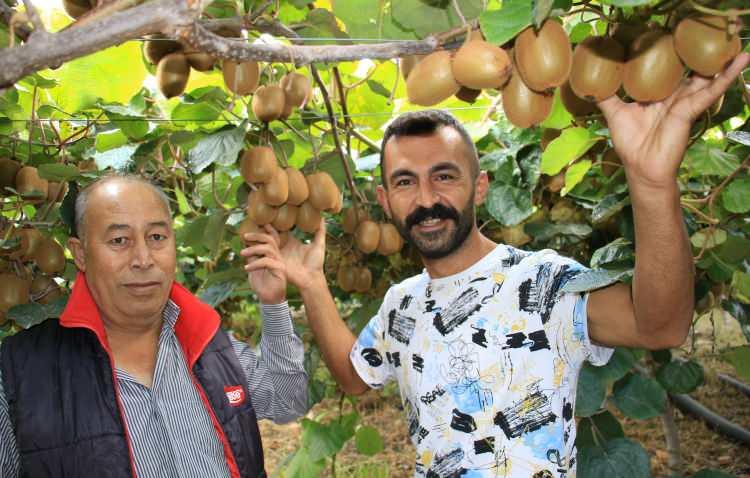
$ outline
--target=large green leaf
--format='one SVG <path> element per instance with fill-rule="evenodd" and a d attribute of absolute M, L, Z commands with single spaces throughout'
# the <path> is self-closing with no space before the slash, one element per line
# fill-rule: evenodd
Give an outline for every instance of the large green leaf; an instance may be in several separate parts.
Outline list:
<path fill-rule="evenodd" d="M 112 168 L 116 170 L 125 170 L 130 163 L 137 148 L 135 145 L 128 144 L 123 146 L 103 152 L 99 152 L 93 155 L 93 157 L 99 170 L 103 170 L 108 168 Z"/>
<path fill-rule="evenodd" d="M 394 39 L 414 39 L 415 35 L 400 28 L 394 21 L 388 2 L 367 0 L 331 0 L 333 12 L 345 25 L 349 36 L 353 38 Z"/>
<path fill-rule="evenodd" d="M 589 150 L 600 138 L 596 136 L 587 129 L 580 127 L 564 129 L 560 136 L 551 141 L 543 153 L 541 163 L 541 172 L 550 175 L 554 175 L 560 172 L 566 165 L 579 158 Z"/>
<path fill-rule="evenodd" d="M 693 360 L 686 361 L 680 360 L 674 360 L 661 366 L 656 373 L 656 377 L 659 382 L 669 393 L 684 394 L 690 393 L 696 389 L 704 383 L 704 372 L 702 366 Z"/>
<path fill-rule="evenodd" d="M 729 474 L 719 470 L 711 469 L 703 469 L 692 475 L 692 478 L 735 478 L 734 475 Z"/>
<path fill-rule="evenodd" d="M 492 183 L 486 201 L 486 206 L 489 213 L 499 222 L 503 225 L 508 226 L 516 225 L 531 215 L 534 211 L 531 195 L 529 191 L 504 184 Z"/>
<path fill-rule="evenodd" d="M 230 165 L 235 163 L 244 143 L 245 131 L 244 124 L 239 127 L 225 129 L 202 138 L 190 151 L 188 155 L 188 159 L 191 169 L 195 173 L 200 173 L 207 167 L 212 164 L 217 163 L 221 165 Z"/>
<path fill-rule="evenodd" d="M 632 7 L 651 4 L 652 3 L 657 3 L 653 0 L 602 0 L 602 3 L 612 5 L 618 7 Z"/>
<path fill-rule="evenodd" d="M 730 174 L 739 166 L 740 162 L 739 158 L 733 153 L 724 151 L 723 147 L 703 141 L 699 141 L 688 149 L 685 159 L 682 164 L 682 168 L 692 177 L 701 176 L 726 176 Z"/>
<path fill-rule="evenodd" d="M 502 45 L 512 39 L 525 28 L 532 24 L 532 2 L 525 0 L 504 0 L 501 9 L 488 11 L 481 14 L 480 19 L 480 23 L 481 29 L 487 41 L 494 44 L 498 44 Z"/>
<path fill-rule="evenodd" d="M 560 224 L 556 223 L 544 222 L 542 223 L 529 223 L 524 228 L 525 232 L 532 236 L 537 241 L 547 241 L 558 235 L 567 236 L 571 236 L 577 238 L 584 238 L 590 236 L 593 231 L 591 227 L 587 224 L 564 223 Z"/>
<path fill-rule="evenodd" d="M 595 446 L 603 441 L 608 441 L 612 439 L 624 437 L 623 428 L 615 416 L 610 412 L 606 410 L 592 416 L 580 419 L 577 430 L 576 445 L 579 449 L 590 446 Z"/>
<path fill-rule="evenodd" d="M 310 459 L 314 461 L 329 457 L 341 450 L 343 446 L 355 433 L 354 426 L 359 417 L 355 412 L 345 416 L 340 420 L 335 420 L 327 424 L 307 419 L 303 419 L 302 424 L 302 442 L 304 447 L 308 450 Z"/>
<path fill-rule="evenodd" d="M 72 165 L 68 165 L 59 163 L 50 163 L 48 164 L 43 164 L 38 166 L 38 173 L 41 178 L 51 181 L 67 181 L 75 178 L 80 175 L 78 168 Z"/>
<path fill-rule="evenodd" d="M 658 416 L 663 412 L 666 406 L 667 394 L 663 387 L 655 380 L 640 374 L 631 374 L 615 383 L 613 391 L 613 401 L 620 411 L 625 415 L 631 418 L 638 419 L 646 419 Z"/>
<path fill-rule="evenodd" d="M 586 363 L 581 369 L 578 379 L 576 399 L 576 405 L 575 414 L 580 417 L 589 417 L 597 413 L 601 410 L 606 394 L 605 384 L 599 371 L 592 365 Z"/>
<path fill-rule="evenodd" d="M 50 318 L 58 318 L 64 309 L 67 303 L 68 297 L 66 296 L 57 299 L 48 304 L 32 303 L 17 305 L 11 308 L 7 313 L 7 318 L 15 321 L 20 326 L 27 329 L 44 321 Z"/>
<path fill-rule="evenodd" d="M 605 443 L 603 447 L 586 447 L 579 450 L 577 474 L 581 478 L 600 478 L 604 477 L 611 478 L 650 478 L 651 474 L 648 454 L 641 445 L 626 438 L 616 438 Z"/>
<path fill-rule="evenodd" d="M 740 178 L 734 180 L 728 184 L 721 194 L 721 198 L 725 209 L 734 213 L 747 213 L 750 209 L 750 178 Z"/>
<path fill-rule="evenodd" d="M 560 90 L 558 87 L 555 91 L 552 109 L 550 113 L 544 121 L 539 125 L 544 128 L 563 129 L 571 125 L 573 117 L 567 110 L 563 104 L 560 95 Z"/>
<path fill-rule="evenodd" d="M 591 217 L 593 223 L 598 224 L 603 222 L 619 213 L 624 207 L 630 203 L 630 199 L 628 195 L 623 195 L 618 193 L 614 193 L 606 196 L 594 206 Z"/>
<path fill-rule="evenodd" d="M 632 368 L 636 361 L 636 357 L 632 350 L 618 346 L 606 365 L 602 367 L 599 367 L 599 374 L 608 382 L 613 382 L 618 380 L 625 376 Z"/>
<path fill-rule="evenodd" d="M 632 275 L 632 269 L 624 269 L 614 270 L 599 269 L 582 272 L 578 274 L 574 277 L 566 282 L 562 289 L 562 292 L 570 293 L 573 292 L 584 292 L 600 288 L 614 283 L 626 277 Z"/>
<path fill-rule="evenodd" d="M 308 450 L 305 448 L 299 448 L 295 453 L 287 466 L 285 467 L 283 476 L 298 478 L 319 478 L 326 467 L 326 459 L 312 460 L 310 457 Z"/>
<path fill-rule="evenodd" d="M 581 161 L 577 161 L 568 168 L 565 173 L 565 185 L 561 192 L 561 195 L 565 195 L 583 180 L 592 165 L 592 161 L 588 160 L 583 160 Z"/>
<path fill-rule="evenodd" d="M 632 263 L 634 259 L 634 247 L 631 241 L 624 238 L 620 237 L 598 249 L 592 254 L 590 264 L 591 268 L 597 268 L 614 263 Z"/>
<path fill-rule="evenodd" d="M 746 346 L 738 347 L 731 349 L 723 353 L 723 358 L 729 362 L 734 367 L 737 374 L 739 376 L 746 381 L 750 381 L 750 346 Z"/>
<path fill-rule="evenodd" d="M 394 21 L 404 30 L 414 32 L 418 38 L 422 38 L 432 33 L 444 32 L 454 27 L 461 25 L 461 20 L 453 6 L 453 2 L 447 2 L 439 8 L 427 4 L 421 0 L 392 0 L 390 4 Z M 482 0 L 456 0 L 456 4 L 467 21 L 477 18 L 482 11 Z"/>
<path fill-rule="evenodd" d="M 727 238 L 727 232 L 722 229 L 708 227 L 695 232 L 690 239 L 692 245 L 697 248 L 702 248 L 711 249 L 724 243 Z"/>
<path fill-rule="evenodd" d="M 369 426 L 362 426 L 357 429 L 355 436 L 355 444 L 358 451 L 363 454 L 370 456 L 377 454 L 384 448 L 383 440 L 379 432 L 375 427 Z"/>
<path fill-rule="evenodd" d="M 732 296 L 747 304 L 750 304 L 750 274 L 737 270 L 733 272 L 731 285 L 732 287 Z"/>

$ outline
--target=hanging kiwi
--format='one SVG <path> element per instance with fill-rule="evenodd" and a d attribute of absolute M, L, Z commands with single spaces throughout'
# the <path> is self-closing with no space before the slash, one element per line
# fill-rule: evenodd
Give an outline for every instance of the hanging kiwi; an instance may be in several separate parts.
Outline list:
<path fill-rule="evenodd" d="M 171 98 L 181 95 L 184 91 L 188 81 L 190 72 L 190 67 L 184 54 L 177 52 L 164 56 L 158 63 L 156 75 L 158 88 L 166 98 Z"/>
<path fill-rule="evenodd" d="M 380 228 L 377 223 L 368 219 L 360 222 L 355 231 L 355 242 L 359 250 L 366 254 L 374 252 L 378 246 L 380 238 Z"/>
<path fill-rule="evenodd" d="M 528 128 L 539 124 L 550 114 L 552 107 L 554 95 L 545 93 L 539 93 L 532 90 L 526 86 L 517 72 L 514 72 L 507 86 L 503 89 L 502 96 L 503 109 L 508 120 L 514 125 L 519 128 Z"/>
<path fill-rule="evenodd" d="M 59 274 L 63 272 L 65 268 L 66 262 L 63 248 L 57 241 L 50 237 L 44 237 L 33 254 L 34 261 L 39 269 L 46 274 Z"/>
<path fill-rule="evenodd" d="M 309 195 L 309 190 L 307 181 L 302 173 L 294 167 L 287 167 L 285 171 L 287 175 L 288 183 L 288 192 L 289 190 L 287 201 L 290 205 L 298 206 L 308 199 Z"/>
<path fill-rule="evenodd" d="M 260 226 L 271 223 L 275 219 L 279 209 L 265 203 L 262 198 L 262 193 L 259 191 L 252 191 L 248 197 L 248 201 L 246 209 L 247 216 L 256 224 Z"/>
<path fill-rule="evenodd" d="M 246 246 L 252 244 L 244 239 L 245 234 L 252 234 L 265 233 L 266 231 L 256 224 L 250 216 L 247 216 L 240 224 L 238 228 L 238 234 L 240 238 L 245 244 Z"/>
<path fill-rule="evenodd" d="M 295 107 L 303 107 L 306 102 L 312 94 L 311 84 L 309 78 L 297 72 L 288 72 L 281 80 L 280 85 L 284 92 L 285 98 L 285 102 L 290 108 Z"/>
<path fill-rule="evenodd" d="M 544 176 L 545 187 L 552 193 L 557 193 L 562 190 L 565 184 L 565 170 L 553 176 Z"/>
<path fill-rule="evenodd" d="M 0 195 L 6 195 L 11 193 L 5 189 L 6 187 L 15 188 L 15 180 L 18 172 L 22 167 L 19 162 L 8 158 L 0 158 Z"/>
<path fill-rule="evenodd" d="M 668 97 L 678 88 L 684 72 L 684 67 L 674 48 L 673 36 L 664 30 L 651 30 L 638 37 L 633 44 L 629 60 L 626 62 L 623 74 L 623 86 L 627 95 L 639 102 L 653 102 L 660 101 Z"/>
<path fill-rule="evenodd" d="M 330 211 L 336 208 L 339 201 L 340 192 L 337 186 L 329 174 L 323 171 L 319 171 L 306 176 L 309 190 L 309 196 L 308 201 L 317 209 L 323 211 Z"/>
<path fill-rule="evenodd" d="M 244 152 L 240 160 L 240 170 L 243 177 L 248 184 L 267 183 L 273 178 L 279 168 L 272 148 L 264 146 L 256 146 Z"/>
<path fill-rule="evenodd" d="M 576 118 L 582 118 L 597 113 L 599 110 L 595 103 L 583 99 L 576 95 L 572 89 L 568 81 L 560 87 L 560 98 L 565 109 Z"/>
<path fill-rule="evenodd" d="M 33 260 L 33 256 L 43 241 L 44 237 L 39 230 L 32 227 L 22 227 L 14 230 L 11 235 L 11 238 L 18 239 L 20 243 L 19 247 L 10 254 L 9 258 L 13 260 L 19 260 L 26 262 Z"/>
<path fill-rule="evenodd" d="M 53 278 L 48 276 L 39 274 L 32 279 L 30 286 L 30 298 L 35 302 L 43 304 L 48 304 L 59 298 L 63 295 L 59 285 L 55 282 Z"/>
<path fill-rule="evenodd" d="M 484 88 L 501 88 L 508 80 L 512 71 L 512 62 L 505 50 L 482 40 L 466 41 L 456 53 L 452 62 L 452 70 L 455 80 L 462 86 L 476 90 L 480 90 Z"/>
<path fill-rule="evenodd" d="M 183 47 L 179 42 L 172 40 L 161 34 L 147 35 L 148 40 L 144 42 L 144 50 L 145 56 L 148 62 L 153 65 L 158 65 L 161 59 L 169 54 L 182 51 Z"/>
<path fill-rule="evenodd" d="M 347 207 L 344 211 L 342 222 L 342 228 L 345 233 L 352 234 L 354 233 L 359 223 L 364 220 L 369 219 L 368 215 L 364 210 L 360 209 L 356 209 L 353 207 Z"/>
<path fill-rule="evenodd" d="M 46 199 L 48 192 L 48 181 L 39 177 L 37 168 L 29 166 L 24 166 L 17 172 L 15 180 L 15 189 L 23 198 L 35 202 L 40 202 Z"/>
<path fill-rule="evenodd" d="M 528 27 L 516 37 L 514 49 L 516 66 L 524 83 L 531 89 L 538 92 L 546 92 L 563 84 L 568 78 L 572 64 L 572 47 L 566 32 L 560 23 L 548 19 L 542 25 L 538 32 L 532 27 Z"/>
<path fill-rule="evenodd" d="M 282 88 L 277 85 L 266 85 L 258 88 L 255 92 L 252 99 L 252 110 L 257 119 L 266 123 L 278 119 L 281 115 L 284 109 L 285 96 Z"/>
<path fill-rule="evenodd" d="M 387 256 L 397 253 L 403 248 L 403 239 L 394 225 L 390 223 L 379 223 L 380 228 L 379 241 L 377 248 L 377 252 L 382 255 Z"/>
<path fill-rule="evenodd" d="M 260 74 L 259 66 L 257 62 L 251 61 L 239 63 L 229 60 L 224 60 L 222 64 L 222 72 L 225 85 L 229 91 L 241 96 L 245 96 L 254 92 L 258 86 L 259 82 Z"/>
<path fill-rule="evenodd" d="M 703 76 L 712 77 L 724 69 L 741 50 L 741 42 L 738 34 L 739 28 L 735 28 L 735 32 L 730 34 L 730 27 L 734 27 L 730 22 L 729 18 L 709 15 L 700 15 L 686 18 L 679 22 L 674 32 L 674 44 L 676 52 L 688 68 Z"/>
<path fill-rule="evenodd" d="M 365 267 L 360 267 L 355 270 L 355 274 L 354 291 L 361 293 L 365 293 L 369 291 L 371 287 L 372 283 L 372 273 L 369 268 Z"/>
<path fill-rule="evenodd" d="M 414 66 L 420 62 L 426 55 L 407 55 L 399 58 L 399 65 L 403 78 L 407 79 Z"/>
<path fill-rule="evenodd" d="M 546 150 L 546 149 L 551 142 L 558 137 L 559 137 L 562 131 L 558 129 L 548 128 L 544 128 L 541 135 L 540 144 L 542 151 Z"/>
<path fill-rule="evenodd" d="M 573 55 L 573 60 L 569 81 L 570 87 L 577 96 L 588 101 L 601 101 L 615 94 L 621 86 L 625 55 L 624 48 L 614 39 L 604 36 L 590 36 L 577 46 Z"/>
<path fill-rule="evenodd" d="M 411 71 L 407 79 L 406 85 L 408 98 L 411 103 L 423 106 L 432 106 L 456 94 L 460 87 L 453 76 L 451 60 L 451 54 L 447 51 L 439 51 L 430 54 L 420 61 Z"/>
<path fill-rule="evenodd" d="M 185 55 L 190 66 L 193 70 L 204 72 L 213 69 L 215 62 L 215 58 L 209 54 L 204 52 L 192 52 L 184 54 Z"/>
<path fill-rule="evenodd" d="M 477 90 L 469 88 L 462 86 L 459 90 L 455 95 L 456 98 L 467 103 L 473 104 L 479 96 L 483 90 Z"/>
<path fill-rule="evenodd" d="M 304 201 L 299 207 L 297 212 L 296 225 L 301 231 L 308 233 L 314 233 L 319 229 L 322 216 L 321 215 L 321 211 L 313 206 L 309 201 Z"/>
<path fill-rule="evenodd" d="M 6 315 L 9 309 L 17 305 L 29 302 L 30 288 L 30 281 L 19 277 L 10 272 L 0 273 L 0 284 L 3 284 L 0 288 L 0 325 L 7 320 Z"/>
<path fill-rule="evenodd" d="M 279 232 L 289 231 L 295 226 L 299 209 L 298 207 L 287 203 L 283 205 L 279 208 L 278 213 L 271 225 Z"/>
<path fill-rule="evenodd" d="M 357 273 L 357 269 L 348 264 L 342 263 L 339 267 L 337 271 L 337 283 L 339 287 L 345 292 L 350 292 L 354 291 L 355 287 L 356 277 Z"/>
<path fill-rule="evenodd" d="M 73 18 L 77 19 L 81 17 L 89 11 L 95 7 L 97 2 L 95 0 L 92 2 L 88 0 L 63 0 L 63 7 L 66 13 Z"/>
<path fill-rule="evenodd" d="M 280 206 L 287 202 L 289 191 L 288 175 L 285 170 L 277 167 L 275 172 L 269 181 L 260 188 L 262 201 L 272 206 Z"/>

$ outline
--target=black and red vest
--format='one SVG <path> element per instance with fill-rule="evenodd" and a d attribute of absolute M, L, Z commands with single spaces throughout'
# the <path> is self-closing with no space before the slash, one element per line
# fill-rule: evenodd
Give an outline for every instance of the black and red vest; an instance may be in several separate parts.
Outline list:
<path fill-rule="evenodd" d="M 31 477 L 136 477 L 132 451 L 116 380 L 113 362 L 102 321 L 83 274 L 79 274 L 65 310 L 59 320 L 50 320 L 5 339 L 0 347 L 3 383 L 20 455 L 23 475 Z M 232 478 L 265 476 L 260 435 L 245 376 L 226 333 L 219 328 L 220 320 L 217 312 L 175 282 L 169 297 L 181 310 L 175 326 L 175 333 L 183 351 L 197 391 L 205 406 L 224 449 L 226 461 Z M 226 392 L 227 387 L 234 390 L 240 385 L 246 398 L 240 404 Z"/>

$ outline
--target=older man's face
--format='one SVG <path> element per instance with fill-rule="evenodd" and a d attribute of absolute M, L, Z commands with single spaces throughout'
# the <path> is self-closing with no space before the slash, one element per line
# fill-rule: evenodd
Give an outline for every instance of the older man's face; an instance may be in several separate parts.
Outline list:
<path fill-rule="evenodd" d="M 158 320 L 167 301 L 175 275 L 176 259 L 175 244 L 171 218 L 160 197 L 148 186 L 134 181 L 122 180 L 110 180 L 95 188 L 90 194 L 83 224 L 84 235 L 82 242 L 71 241 L 78 268 L 85 272 L 89 288 L 107 326 L 130 328 L 146 327 Z"/>

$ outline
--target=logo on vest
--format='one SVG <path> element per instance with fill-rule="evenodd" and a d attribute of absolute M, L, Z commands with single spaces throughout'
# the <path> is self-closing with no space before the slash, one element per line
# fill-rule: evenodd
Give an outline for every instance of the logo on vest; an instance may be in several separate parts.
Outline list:
<path fill-rule="evenodd" d="M 225 386 L 224 390 L 230 405 L 236 407 L 241 405 L 245 400 L 245 394 L 242 386 L 238 385 L 236 386 Z"/>

